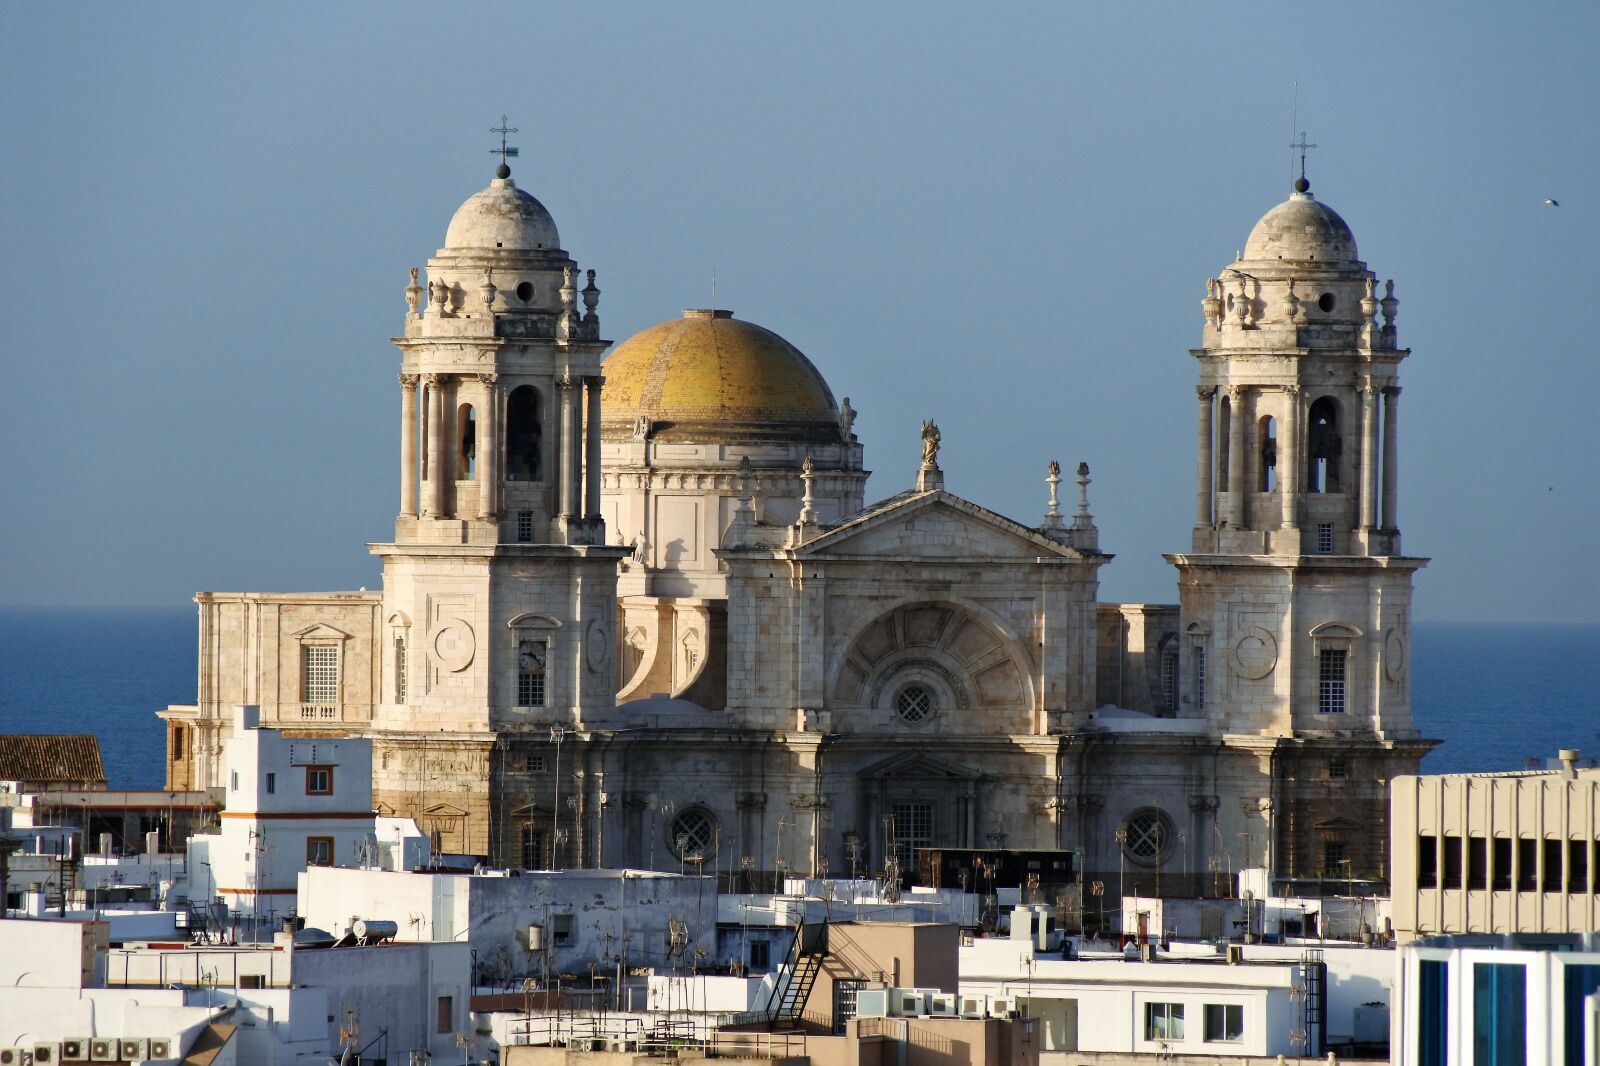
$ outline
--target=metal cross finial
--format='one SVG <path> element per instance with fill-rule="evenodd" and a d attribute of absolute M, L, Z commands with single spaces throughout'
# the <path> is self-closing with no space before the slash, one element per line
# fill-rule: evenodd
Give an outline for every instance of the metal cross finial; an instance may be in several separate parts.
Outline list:
<path fill-rule="evenodd" d="M 499 148 L 491 149 L 492 154 L 499 154 L 502 158 L 502 165 L 504 165 L 507 159 L 518 157 L 518 148 L 508 145 L 506 141 L 507 135 L 519 132 L 518 128 L 509 127 L 506 115 L 502 114 L 502 126 L 493 128 L 489 132 L 501 134 L 501 144 Z"/>
<path fill-rule="evenodd" d="M 1307 143 L 1306 138 L 1306 131 L 1300 130 L 1299 141 L 1292 143 L 1289 147 L 1300 152 L 1300 179 L 1306 179 L 1306 150 L 1319 147 L 1314 143 Z"/>

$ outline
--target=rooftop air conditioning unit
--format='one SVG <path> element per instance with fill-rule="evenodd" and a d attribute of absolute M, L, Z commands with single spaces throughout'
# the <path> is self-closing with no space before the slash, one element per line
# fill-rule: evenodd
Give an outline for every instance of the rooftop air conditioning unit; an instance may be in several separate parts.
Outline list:
<path fill-rule="evenodd" d="M 32 1055 L 34 1066 L 55 1066 L 59 1058 L 59 1045 L 52 1043 L 41 1043 L 33 1045 Z"/>
<path fill-rule="evenodd" d="M 935 993 L 928 997 L 928 1014 L 932 1017 L 957 1017 L 957 996 L 947 993 Z"/>
<path fill-rule="evenodd" d="M 118 1041 L 118 1053 L 117 1058 L 121 1061 L 131 1062 L 140 1061 L 149 1058 L 149 1052 L 148 1039 L 125 1038 Z"/>
<path fill-rule="evenodd" d="M 988 997 L 981 995 L 961 995 L 959 999 L 959 1015 L 964 1018 L 982 1018 L 987 1015 Z"/>
<path fill-rule="evenodd" d="M 928 994 L 926 990 L 914 988 L 896 988 L 891 990 L 890 1001 L 891 1014 L 895 1016 L 914 1017 L 925 1016 L 928 1012 Z"/>
<path fill-rule="evenodd" d="M 1015 997 L 1007 996 L 995 996 L 990 998 L 990 1012 L 993 1016 L 1005 1018 L 1014 1017 L 1016 1013 Z"/>
<path fill-rule="evenodd" d="M 89 1060 L 89 1037 L 71 1038 L 62 1041 L 60 1048 L 60 1059 L 64 1062 L 84 1062 Z"/>
<path fill-rule="evenodd" d="M 1238 965 L 1243 963 L 1244 959 L 1244 954 L 1242 945 L 1234 944 L 1227 944 L 1225 951 L 1226 963 L 1230 965 Z"/>
<path fill-rule="evenodd" d="M 0 1066 L 30 1066 L 31 1060 L 31 1052 L 19 1047 L 11 1047 L 9 1048 L 0 1048 Z"/>
<path fill-rule="evenodd" d="M 117 1041 L 109 1038 L 96 1038 L 89 1041 L 90 1060 L 97 1062 L 112 1062 L 117 1061 Z"/>
<path fill-rule="evenodd" d="M 889 990 L 883 989 L 862 989 L 857 992 L 857 1003 L 856 1016 L 864 1018 L 882 1018 L 888 1016 L 889 1000 Z"/>
<path fill-rule="evenodd" d="M 172 1041 L 167 1038 L 150 1038 L 149 1043 L 149 1058 L 157 1060 L 174 1058 Z"/>

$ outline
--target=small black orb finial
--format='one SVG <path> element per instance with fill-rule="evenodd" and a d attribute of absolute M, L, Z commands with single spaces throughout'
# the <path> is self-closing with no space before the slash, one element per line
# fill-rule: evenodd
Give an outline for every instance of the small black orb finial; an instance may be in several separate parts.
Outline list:
<path fill-rule="evenodd" d="M 1307 193 L 1310 188 L 1310 182 L 1303 176 L 1295 180 L 1294 185 L 1294 190 L 1299 193 Z"/>
<path fill-rule="evenodd" d="M 508 165 L 503 162 L 497 166 L 495 174 L 497 179 L 506 179 L 510 177 L 511 171 Z"/>

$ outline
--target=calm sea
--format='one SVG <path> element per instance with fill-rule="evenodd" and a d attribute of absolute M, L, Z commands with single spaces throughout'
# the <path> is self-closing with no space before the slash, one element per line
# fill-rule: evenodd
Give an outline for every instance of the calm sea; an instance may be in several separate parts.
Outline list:
<path fill-rule="evenodd" d="M 0 732 L 93 732 L 99 735 L 111 787 L 159 788 L 163 782 L 164 732 L 153 712 L 170 704 L 192 703 L 196 689 L 196 615 L 193 606 L 156 609 L 60 608 L 0 608 Z M 1530 757 L 1553 757 L 1558 748 L 1575 747 L 1600 757 L 1600 625 L 1529 625 L 1417 623 L 1413 637 L 1414 716 L 1424 735 L 1445 741 L 1424 763 L 1425 772 L 1520 769 Z"/>

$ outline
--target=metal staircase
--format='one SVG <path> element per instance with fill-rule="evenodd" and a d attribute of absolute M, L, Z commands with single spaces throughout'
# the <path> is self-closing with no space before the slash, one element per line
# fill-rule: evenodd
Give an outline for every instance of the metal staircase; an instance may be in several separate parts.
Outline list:
<path fill-rule="evenodd" d="M 821 966 L 828 953 L 828 924 L 807 924 L 802 922 L 797 929 L 787 957 L 778 974 L 766 1011 L 768 1022 L 775 1026 L 793 1027 L 797 1025 Z"/>

